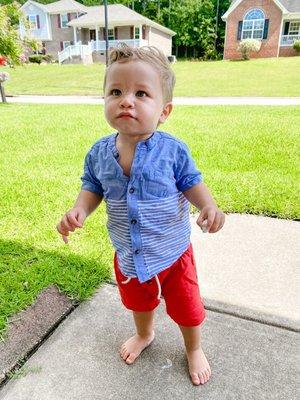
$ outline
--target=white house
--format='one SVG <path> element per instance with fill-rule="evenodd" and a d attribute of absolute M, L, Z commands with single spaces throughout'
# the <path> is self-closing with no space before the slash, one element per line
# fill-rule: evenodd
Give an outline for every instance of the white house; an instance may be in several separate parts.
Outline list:
<path fill-rule="evenodd" d="M 87 7 L 73 0 L 62 0 L 46 5 L 29 0 L 20 8 L 28 19 L 31 27 L 30 31 L 32 36 L 42 41 L 43 45 L 47 54 L 51 54 L 61 62 L 80 60 L 84 62 L 92 61 L 104 61 L 105 35 L 104 6 L 97 6 Z M 120 42 L 124 42 L 134 47 L 139 47 L 145 45 L 152 45 L 158 47 L 167 56 L 172 55 L 172 37 L 177 33 L 145 17 L 123 5 L 114 4 L 108 6 L 108 35 L 109 47 L 113 47 Z M 20 25 L 20 35 L 25 35 L 24 26 Z"/>

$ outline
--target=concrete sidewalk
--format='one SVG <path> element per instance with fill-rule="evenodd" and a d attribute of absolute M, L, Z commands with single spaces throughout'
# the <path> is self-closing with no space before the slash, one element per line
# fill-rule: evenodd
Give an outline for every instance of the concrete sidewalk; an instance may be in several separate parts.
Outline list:
<path fill-rule="evenodd" d="M 115 285 L 105 285 L 88 301 L 80 305 L 51 335 L 23 366 L 25 376 L 9 381 L 0 392 L 0 400 L 143 400 L 203 399 L 208 400 L 297 400 L 297 342 L 299 344 L 299 304 L 297 300 L 300 232 L 298 222 L 246 215 L 229 214 L 222 230 L 216 234 L 203 234 L 193 221 L 192 239 L 199 271 L 200 288 L 207 310 L 207 318 L 202 328 L 203 347 L 212 368 L 212 379 L 203 386 L 195 387 L 190 382 L 182 339 L 178 328 L 165 313 L 163 299 L 156 313 L 156 339 L 132 366 L 127 366 L 118 355 L 119 346 L 133 333 L 131 315 L 120 303 L 118 291 Z"/>
<path fill-rule="evenodd" d="M 176 105 L 255 105 L 278 106 L 285 106 L 300 105 L 300 97 L 175 97 L 172 102 Z M 50 104 L 104 104 L 103 98 L 99 96 L 46 96 L 30 95 L 17 95 L 13 96 L 7 96 L 7 103 L 27 103 Z"/>
<path fill-rule="evenodd" d="M 105 285 L 88 301 L 75 310 L 56 330 L 23 367 L 27 375 L 9 382 L 0 393 L 1 400 L 104 400 L 108 399 L 123 400 L 171 400 L 178 399 L 187 400 L 194 399 L 217 400 L 296 400 L 296 352 L 298 334 L 285 330 L 209 311 L 202 330 L 203 346 L 213 371 L 211 379 L 205 386 L 195 387 L 190 383 L 182 340 L 178 328 L 166 315 L 161 304 L 156 315 L 156 338 L 152 345 L 130 366 L 126 365 L 118 354 L 119 347 L 133 333 L 130 314 L 120 306 L 116 286 Z"/>

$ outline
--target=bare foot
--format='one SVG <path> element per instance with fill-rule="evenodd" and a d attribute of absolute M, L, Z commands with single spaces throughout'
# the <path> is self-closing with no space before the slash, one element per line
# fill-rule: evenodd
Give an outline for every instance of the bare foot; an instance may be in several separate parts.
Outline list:
<path fill-rule="evenodd" d="M 201 347 L 197 348 L 199 349 L 188 351 L 186 352 L 188 360 L 190 376 L 191 376 L 192 382 L 196 385 L 198 385 L 206 383 L 210 378 L 211 374 L 211 370 L 209 364 L 205 355 Z"/>
<path fill-rule="evenodd" d="M 132 364 L 135 360 L 146 347 L 150 345 L 153 340 L 155 335 L 153 330 L 153 334 L 147 337 L 141 337 L 141 336 L 137 334 L 133 336 L 129 339 L 122 345 L 120 350 L 120 354 L 124 361 L 128 364 Z"/>

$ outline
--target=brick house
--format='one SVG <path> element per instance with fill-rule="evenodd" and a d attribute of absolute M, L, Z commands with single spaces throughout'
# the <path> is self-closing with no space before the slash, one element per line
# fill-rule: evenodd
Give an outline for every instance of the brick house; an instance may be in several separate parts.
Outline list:
<path fill-rule="evenodd" d="M 62 0 L 48 4 L 41 4 L 32 0 L 28 0 L 21 8 L 30 23 L 30 32 L 32 36 L 43 42 L 44 52 L 51 55 L 61 63 L 66 62 L 80 62 L 89 63 L 95 61 L 104 61 L 105 43 L 104 14 L 104 6 L 85 6 L 73 0 Z M 152 45 L 158 47 L 166 56 L 170 56 L 172 51 L 172 37 L 176 33 L 121 4 L 108 5 L 108 36 L 109 46 L 115 46 L 120 42 L 124 42 L 134 47 L 139 47 L 145 45 Z M 19 28 L 21 37 L 26 33 L 21 23 Z"/>
<path fill-rule="evenodd" d="M 297 54 L 293 47 L 294 41 L 300 39 L 300 0 L 232 0 L 230 7 L 222 17 L 226 24 L 224 52 L 224 59 L 241 59 L 241 54 L 237 49 L 241 40 L 248 38 L 255 38 L 261 41 L 261 47 L 258 53 L 254 53 L 252 57 L 260 58 L 284 56 L 293 56 Z"/>

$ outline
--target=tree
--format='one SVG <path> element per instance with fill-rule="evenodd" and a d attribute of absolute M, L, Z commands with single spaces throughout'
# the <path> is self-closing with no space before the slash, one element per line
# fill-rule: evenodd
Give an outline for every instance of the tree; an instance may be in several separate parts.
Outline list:
<path fill-rule="evenodd" d="M 27 30 L 29 29 L 28 23 L 20 10 L 20 4 L 16 2 L 9 4 L 0 6 L 0 56 L 4 56 L 7 59 L 7 63 L 12 66 L 21 64 L 24 60 L 22 56 L 25 49 L 31 49 L 35 51 L 39 49 L 40 43 L 36 40 L 26 36 L 24 38 L 20 38 L 18 29 L 19 23 L 21 20 Z"/>

